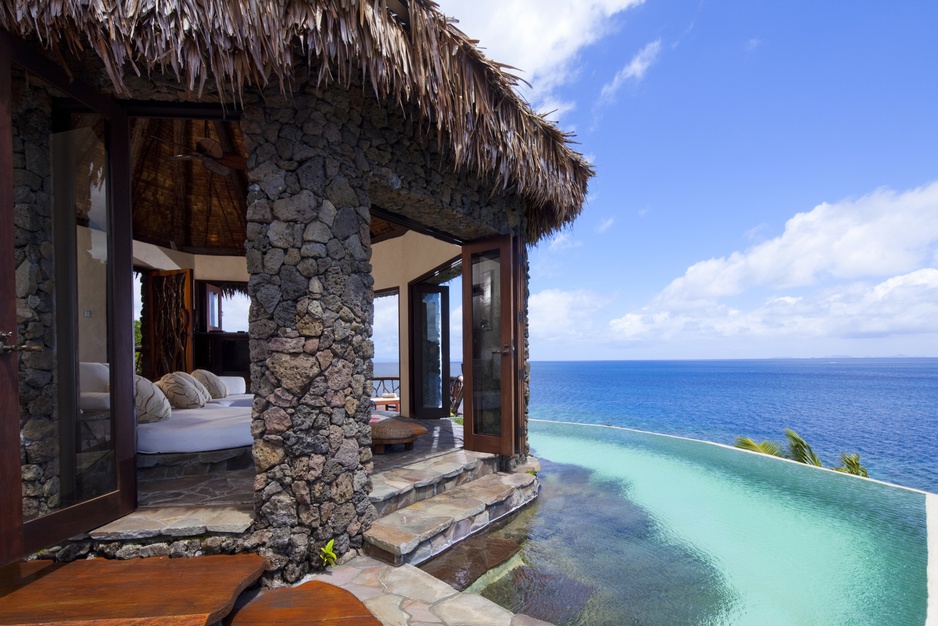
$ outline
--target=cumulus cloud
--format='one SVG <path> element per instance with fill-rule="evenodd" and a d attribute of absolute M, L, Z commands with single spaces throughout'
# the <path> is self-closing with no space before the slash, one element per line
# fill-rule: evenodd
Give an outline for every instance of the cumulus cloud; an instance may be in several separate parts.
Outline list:
<path fill-rule="evenodd" d="M 644 307 L 611 320 L 607 326 L 613 338 L 630 343 L 708 338 L 795 339 L 934 337 L 938 332 L 933 322 L 938 316 L 938 199 L 938 182 L 902 193 L 880 190 L 858 199 L 820 205 L 790 219 L 782 234 L 741 252 L 695 264 Z"/>
<path fill-rule="evenodd" d="M 735 252 L 728 256 L 699 262 L 692 266 L 662 292 L 661 297 L 666 302 L 690 302 L 734 295 L 753 287 L 789 288 L 813 285 L 824 279 L 854 279 L 862 277 L 882 277 L 911 271 L 935 260 L 938 237 L 938 182 L 902 193 L 882 189 L 859 199 L 819 205 L 809 212 L 797 214 L 787 222 L 783 234 L 763 242 L 743 252 Z"/>
<path fill-rule="evenodd" d="M 375 361 L 398 361 L 400 357 L 399 350 L 399 297 L 395 295 L 375 298 L 374 306 L 373 338 L 375 349 Z"/>
<path fill-rule="evenodd" d="M 659 39 L 648 44 L 631 59 L 615 76 L 612 81 L 602 86 L 600 101 L 605 103 L 614 100 L 616 94 L 625 83 L 631 80 L 637 82 L 642 80 L 650 67 L 655 63 L 661 48 L 661 40 Z"/>
<path fill-rule="evenodd" d="M 519 69 L 518 75 L 532 85 L 531 90 L 525 94 L 540 111 L 558 110 L 558 115 L 570 107 L 573 103 L 558 104 L 552 93 L 555 88 L 571 80 L 577 73 L 576 57 L 579 51 L 610 33 L 613 23 L 610 18 L 623 11 L 641 4 L 645 0 L 584 0 L 577 2 L 566 2 L 558 0 L 439 0 L 440 8 L 446 15 L 460 20 L 457 26 L 471 38 L 478 39 L 487 57 Z"/>
<path fill-rule="evenodd" d="M 602 295 L 586 290 L 570 290 L 547 289 L 531 295 L 529 299 L 529 330 L 533 344 L 540 342 L 551 342 L 595 337 L 593 317 L 595 313 L 605 306 L 606 300 Z"/>
<path fill-rule="evenodd" d="M 751 307 L 737 307 L 715 302 L 680 311 L 664 310 L 651 306 L 609 321 L 609 327 L 615 338 L 629 341 L 671 339 L 694 336 L 736 337 L 741 336 L 764 337 L 837 337 L 845 338 L 874 337 L 935 333 L 934 320 L 938 314 L 938 269 L 925 268 L 875 284 L 855 283 L 820 290 L 805 296 L 772 296 Z"/>

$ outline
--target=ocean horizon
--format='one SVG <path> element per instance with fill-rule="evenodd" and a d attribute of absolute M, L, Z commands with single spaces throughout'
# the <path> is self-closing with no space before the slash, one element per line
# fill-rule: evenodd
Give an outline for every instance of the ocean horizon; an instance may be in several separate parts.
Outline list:
<path fill-rule="evenodd" d="M 531 361 L 530 418 L 578 423 L 605 424 L 732 445 L 737 437 L 784 442 L 784 428 L 796 430 L 811 446 L 827 467 L 840 465 L 840 454 L 857 452 L 872 478 L 938 494 L 938 365 L 938 358 L 863 358 L 827 357 L 823 358 L 579 361 Z M 397 363 L 375 363 L 375 376 L 396 375 Z M 460 362 L 453 362 L 451 371 L 459 372 Z"/>

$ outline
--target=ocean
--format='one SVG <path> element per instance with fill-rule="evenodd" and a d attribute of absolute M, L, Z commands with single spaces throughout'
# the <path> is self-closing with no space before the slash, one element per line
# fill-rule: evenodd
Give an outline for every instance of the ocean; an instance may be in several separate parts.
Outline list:
<path fill-rule="evenodd" d="M 611 425 L 729 444 L 740 436 L 784 442 L 784 428 L 794 429 L 809 443 L 826 466 L 840 465 L 840 454 L 859 452 L 869 477 L 938 494 L 938 359 L 783 359 L 777 360 L 669 361 L 532 362 L 530 416 L 535 419 Z"/>

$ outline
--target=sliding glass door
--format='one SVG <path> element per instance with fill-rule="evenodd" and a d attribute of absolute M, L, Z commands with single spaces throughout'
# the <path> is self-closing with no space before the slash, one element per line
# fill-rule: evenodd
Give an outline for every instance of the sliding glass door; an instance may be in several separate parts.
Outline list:
<path fill-rule="evenodd" d="M 114 153 L 112 145 L 126 145 L 126 117 L 108 100 L 58 79 L 57 72 L 34 59 L 12 66 L 5 60 L 22 54 L 13 42 L 4 38 L 0 82 L 0 221 L 9 226 L 0 238 L 0 289 L 11 297 L 0 303 L 0 463 L 2 470 L 0 497 L 0 564 L 105 523 L 132 510 L 134 502 L 133 459 L 132 332 L 129 301 L 130 280 L 129 211 L 115 211 L 115 199 L 126 199 L 127 155 Z M 115 298 L 122 282 L 128 304 Z"/>

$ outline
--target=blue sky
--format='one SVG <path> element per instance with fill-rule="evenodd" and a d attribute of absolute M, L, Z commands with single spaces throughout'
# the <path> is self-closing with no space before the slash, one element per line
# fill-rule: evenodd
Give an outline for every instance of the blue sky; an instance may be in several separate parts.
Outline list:
<path fill-rule="evenodd" d="M 531 86 L 523 95 L 540 111 L 552 110 L 561 128 L 575 132 L 579 147 L 598 169 L 582 216 L 568 230 L 538 245 L 531 253 L 531 339 L 533 360 L 878 356 L 938 356 L 938 26 L 938 2 L 911 0 L 884 2 L 617 0 L 440 0 L 441 9 L 482 45 L 490 58 L 518 67 Z"/>

